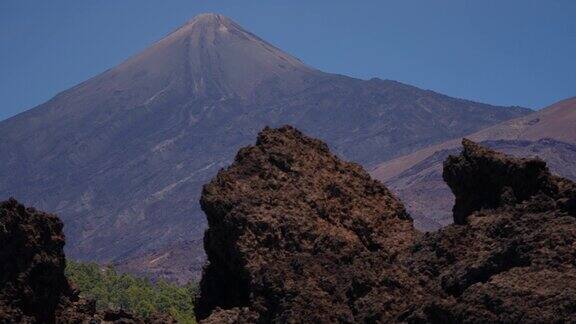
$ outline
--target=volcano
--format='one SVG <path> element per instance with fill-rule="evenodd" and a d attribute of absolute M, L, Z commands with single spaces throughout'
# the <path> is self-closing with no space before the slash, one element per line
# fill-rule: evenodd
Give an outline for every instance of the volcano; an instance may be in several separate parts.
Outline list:
<path fill-rule="evenodd" d="M 339 156 L 370 166 L 528 113 L 528 109 L 517 107 L 499 107 L 454 98 L 393 81 L 376 79 L 364 80 L 319 71 L 254 35 L 222 15 L 202 13 L 145 50 L 113 68 L 57 95 L 47 102 L 0 123 L 0 200 L 12 196 L 24 203 L 59 215 L 65 223 L 68 255 L 73 258 L 103 262 L 121 262 L 125 260 L 147 260 L 139 268 L 156 267 L 160 259 L 169 266 L 170 253 L 161 251 L 180 242 L 200 242 L 205 228 L 205 218 L 198 205 L 202 186 L 221 168 L 229 164 L 238 148 L 249 144 L 262 127 L 291 124 L 311 135 L 326 141 Z M 200 251 L 189 258 L 202 263 L 201 249 L 190 249 Z M 145 258 L 152 250 L 156 258 Z"/>

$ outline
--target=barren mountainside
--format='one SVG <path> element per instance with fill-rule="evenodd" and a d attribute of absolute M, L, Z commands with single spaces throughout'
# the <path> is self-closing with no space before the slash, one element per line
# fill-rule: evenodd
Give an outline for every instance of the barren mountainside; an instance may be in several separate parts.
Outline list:
<path fill-rule="evenodd" d="M 162 274 L 155 261 L 161 250 L 180 242 L 198 242 L 207 224 L 198 203 L 202 186 L 221 168 L 229 164 L 238 148 L 248 144 L 263 126 L 276 126 L 289 123 L 325 141 L 338 155 L 365 165 L 370 165 L 525 114 L 528 109 L 499 107 L 453 98 L 392 81 L 374 79 L 367 81 L 318 71 L 247 31 L 222 15 L 204 14 L 195 18 L 147 49 L 113 68 L 57 95 L 46 103 L 0 123 L 0 169 L 10 171 L 0 173 L 0 198 L 13 196 L 25 204 L 56 213 L 62 218 L 68 240 L 67 253 L 73 258 L 137 265 Z M 188 266 L 186 276 L 199 266 L 195 263 Z M 167 255 L 162 264 L 174 264 Z"/>
<path fill-rule="evenodd" d="M 553 172 L 561 176 L 576 180 L 576 97 L 559 102 L 532 114 L 505 122 L 466 136 L 487 146 L 518 157 L 538 157 L 546 161 Z M 457 153 L 459 149 L 458 139 L 432 146 L 381 164 L 370 173 L 375 177 L 384 182 L 400 197 L 415 220 L 418 228 L 426 230 L 434 230 L 451 222 L 452 218 L 451 210 L 454 199 L 448 187 L 442 179 L 442 162 L 448 155 Z"/>

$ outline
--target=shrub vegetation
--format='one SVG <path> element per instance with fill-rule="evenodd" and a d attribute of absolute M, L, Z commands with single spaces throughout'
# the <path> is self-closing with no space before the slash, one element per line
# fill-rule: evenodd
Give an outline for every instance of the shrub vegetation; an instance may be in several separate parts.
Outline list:
<path fill-rule="evenodd" d="M 119 274 L 111 267 L 102 267 L 94 263 L 83 263 L 67 261 L 66 274 L 79 288 L 82 296 L 95 299 L 98 309 L 125 309 L 142 316 L 147 316 L 154 312 L 161 312 L 170 314 L 181 323 L 195 323 L 193 303 L 196 292 L 196 286 L 193 282 L 184 286 L 180 286 L 162 281 L 154 283 L 147 279 L 137 277 L 127 274 Z"/>

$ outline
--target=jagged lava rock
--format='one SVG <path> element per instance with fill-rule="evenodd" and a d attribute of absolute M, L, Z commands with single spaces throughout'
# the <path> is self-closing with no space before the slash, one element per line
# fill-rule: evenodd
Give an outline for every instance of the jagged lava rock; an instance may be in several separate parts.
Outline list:
<path fill-rule="evenodd" d="M 37 322 L 49 323 L 54 321 L 56 313 L 62 304 L 66 304 L 70 300 L 77 300 L 77 296 L 64 275 L 65 261 L 63 250 L 64 244 L 63 225 L 56 216 L 38 212 L 32 208 L 27 209 L 22 205 L 18 204 L 13 198 L 0 204 L 0 268 L 0 318 L 3 322 L 9 319 L 14 322 Z"/>
<path fill-rule="evenodd" d="M 311 322 L 347 322 L 391 320 L 408 303 L 418 302 L 421 292 L 411 276 L 395 262 L 399 254 L 412 244 L 417 235 L 403 206 L 383 185 L 372 179 L 359 165 L 342 161 L 330 153 L 325 143 L 305 136 L 289 125 L 278 129 L 266 128 L 259 134 L 256 145 L 241 149 L 232 165 L 226 170 L 222 170 L 203 190 L 201 205 L 207 216 L 209 225 L 205 235 L 205 246 L 209 263 L 205 270 L 201 283 L 201 294 L 196 307 L 198 319 L 205 319 L 212 313 L 206 322 L 230 321 L 235 322 L 292 322 L 304 319 Z"/>
<path fill-rule="evenodd" d="M 125 312 L 109 311 L 98 313 L 94 302 L 79 297 L 79 292 L 65 277 L 65 258 L 63 250 L 65 239 L 62 231 L 63 225 L 57 216 L 41 212 L 31 208 L 26 208 L 13 198 L 0 203 L 0 323 L 98 323 L 102 322 L 113 323 L 173 323 L 172 319 L 166 316 L 156 315 L 148 319 L 143 319 Z"/>
<path fill-rule="evenodd" d="M 467 216 L 473 212 L 483 208 L 492 209 L 505 205 L 510 205 L 524 201 L 538 193 L 552 197 L 558 196 L 565 186 L 560 183 L 569 181 L 551 175 L 544 161 L 537 159 L 513 159 L 501 153 L 495 152 L 476 144 L 470 140 L 464 139 L 463 144 L 464 149 L 460 157 L 450 156 L 445 162 L 443 178 L 456 196 L 456 201 L 453 209 L 454 221 L 457 225 L 465 222 Z"/>
<path fill-rule="evenodd" d="M 576 197 L 576 186 L 573 182 L 551 175 L 544 161 L 514 158 L 490 150 L 464 139 L 464 150 L 460 155 L 448 157 L 444 165 L 444 178 L 456 196 L 454 211 L 455 224 L 434 233 L 425 235 L 413 248 L 412 254 L 408 258 L 412 270 L 436 285 L 440 293 L 427 301 L 411 319 L 430 322 L 441 316 L 444 322 L 516 322 L 531 323 L 576 322 L 576 224 L 574 204 Z"/>
<path fill-rule="evenodd" d="M 306 137 L 291 127 L 264 129 L 255 146 L 242 149 L 231 167 L 223 171 L 204 189 L 201 204 L 208 217 L 209 228 L 205 236 L 205 246 L 210 264 L 205 268 L 196 316 L 205 323 L 304 322 L 406 322 L 411 323 L 576 322 L 576 186 L 573 182 L 551 175 L 543 161 L 512 158 L 465 140 L 462 155 L 449 157 L 444 166 L 444 177 L 456 196 L 455 223 L 435 233 L 417 234 L 403 206 L 379 183 L 373 180 L 357 165 L 341 161 L 332 155 L 322 142 Z"/>

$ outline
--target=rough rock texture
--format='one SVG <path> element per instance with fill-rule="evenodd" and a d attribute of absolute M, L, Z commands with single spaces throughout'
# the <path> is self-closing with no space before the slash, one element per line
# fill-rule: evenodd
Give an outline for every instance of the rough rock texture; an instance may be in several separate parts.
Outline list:
<path fill-rule="evenodd" d="M 433 298 L 421 309 L 420 316 L 429 321 L 439 314 L 456 322 L 537 322 L 544 323 L 576 321 L 576 193 L 576 186 L 573 182 L 551 175 L 544 162 L 539 160 L 511 158 L 482 147 L 470 141 L 463 140 L 464 150 L 460 156 L 448 158 L 444 166 L 444 177 L 456 196 L 455 222 L 465 225 L 451 225 L 436 233 L 428 234 L 413 247 L 413 253 L 407 258 L 413 270 L 436 284 L 443 298 Z"/>
<path fill-rule="evenodd" d="M 500 153 L 495 153 L 464 138 L 462 142 L 464 149 L 460 157 L 450 156 L 445 162 L 443 178 L 450 187 L 456 198 L 453 210 L 454 222 L 458 224 L 463 224 L 471 213 L 483 209 L 492 209 L 506 205 L 511 205 L 522 202 L 539 193 L 549 196 L 555 196 L 559 190 L 555 180 L 551 175 L 544 161 L 536 159 L 512 159 Z"/>
<path fill-rule="evenodd" d="M 56 216 L 37 211 L 32 208 L 26 208 L 13 199 L 0 203 L 0 323 L 77 323 L 93 321 L 91 323 L 109 322 L 120 323 L 170 323 L 171 319 L 159 315 L 145 320 L 121 311 L 108 311 L 97 314 L 95 302 L 79 298 L 79 292 L 66 278 L 64 272 L 65 266 L 63 224 Z"/>
<path fill-rule="evenodd" d="M 444 176 L 456 196 L 455 216 L 458 223 L 436 232 L 418 235 L 403 207 L 379 182 L 373 180 L 357 165 L 340 161 L 330 154 L 323 143 L 306 137 L 291 127 L 265 129 L 259 136 L 255 146 L 242 149 L 231 167 L 223 171 L 204 189 L 201 204 L 208 217 L 209 228 L 204 238 L 209 263 L 204 272 L 196 316 L 207 323 L 300 322 L 499 322 L 576 322 L 576 186 L 573 182 L 551 175 L 543 161 L 510 158 L 465 140 L 463 154 L 446 160 Z"/>
<path fill-rule="evenodd" d="M 412 225 L 412 221 L 396 198 L 380 183 L 371 179 L 358 165 L 341 161 L 330 153 L 324 143 L 304 136 L 294 128 L 288 126 L 278 129 L 266 129 L 258 135 L 257 145 L 240 150 L 234 163 L 204 188 L 201 204 L 208 217 L 209 228 L 205 235 L 205 246 L 209 262 L 201 283 L 201 296 L 197 305 L 197 316 L 202 320 L 218 307 L 231 311 L 216 311 L 208 320 L 215 323 L 225 318 L 234 318 L 238 321 L 283 322 L 304 319 L 311 322 L 338 322 L 388 320 L 392 319 L 383 309 L 392 313 L 404 307 L 408 300 L 417 301 L 421 293 L 413 279 L 394 262 L 402 251 L 411 245 L 417 234 Z"/>

